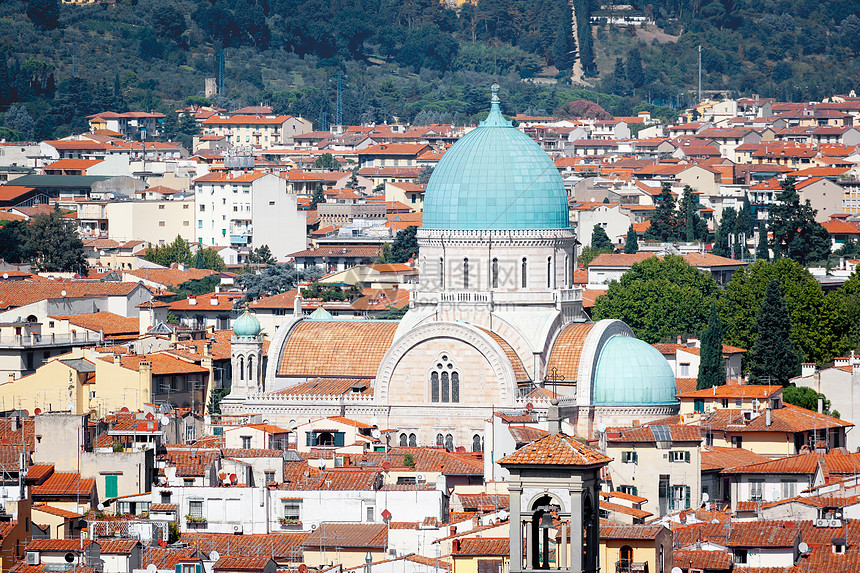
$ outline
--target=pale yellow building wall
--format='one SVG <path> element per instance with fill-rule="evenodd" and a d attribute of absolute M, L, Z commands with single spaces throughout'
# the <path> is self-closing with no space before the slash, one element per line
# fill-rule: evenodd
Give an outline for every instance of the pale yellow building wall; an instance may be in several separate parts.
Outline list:
<path fill-rule="evenodd" d="M 191 242 L 195 241 L 196 227 L 195 205 L 193 198 L 185 201 L 142 201 L 110 202 L 105 208 L 108 221 L 108 233 L 110 238 L 119 241 L 139 240 L 156 245 L 172 242 L 178 235 Z"/>
<path fill-rule="evenodd" d="M 423 211 L 423 193 L 419 192 L 407 192 L 398 187 L 396 183 L 391 183 L 387 182 L 385 185 L 385 200 L 389 202 L 396 201 L 400 202 L 411 207 L 417 211 Z M 415 201 L 411 200 L 413 195 L 415 195 Z"/>
<path fill-rule="evenodd" d="M 309 567 L 316 567 L 330 563 L 341 564 L 343 569 L 347 569 L 355 567 L 364 567 L 365 563 L 365 557 L 369 550 L 367 548 L 351 549 L 340 549 L 336 547 L 338 540 L 332 540 L 331 547 L 325 551 L 304 549 L 304 563 Z M 373 562 L 384 560 L 388 558 L 384 550 L 378 549 L 370 550 Z"/>
<path fill-rule="evenodd" d="M 65 520 L 63 517 L 40 511 L 36 508 L 34 508 L 31 515 L 32 522 L 43 528 L 48 525 L 48 531 L 50 539 L 60 539 L 65 538 L 67 533 L 65 525 Z"/>
<path fill-rule="evenodd" d="M 654 546 L 643 547 L 636 544 L 643 542 L 632 540 L 618 540 L 614 539 L 606 540 L 601 539 L 600 544 L 600 560 L 601 570 L 606 571 L 616 571 L 615 566 L 620 557 L 620 551 L 623 546 L 628 545 L 633 549 L 633 562 L 639 563 L 644 562 L 648 563 L 648 571 L 655 572 L 659 571 L 657 560 L 657 552 Z"/>
<path fill-rule="evenodd" d="M 503 573 L 509 570 L 509 565 L 510 561 L 509 557 L 495 556 L 452 556 L 453 573 L 478 573 L 478 562 L 488 560 L 502 560 L 503 564 L 502 571 L 497 573 Z"/>

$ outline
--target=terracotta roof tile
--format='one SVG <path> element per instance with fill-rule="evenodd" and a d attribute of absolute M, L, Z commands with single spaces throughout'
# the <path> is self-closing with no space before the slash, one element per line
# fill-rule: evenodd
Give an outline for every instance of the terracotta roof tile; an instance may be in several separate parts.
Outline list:
<path fill-rule="evenodd" d="M 701 425 L 722 431 L 739 432 L 802 432 L 817 429 L 845 427 L 853 427 L 852 423 L 785 403 L 781 408 L 771 410 L 771 425 L 767 427 L 766 418 L 763 412 L 748 422 L 744 421 L 743 411 L 736 409 L 718 409 L 701 421 Z"/>
<path fill-rule="evenodd" d="M 480 327 L 476 327 L 492 338 L 502 349 L 504 353 L 511 365 L 514 371 L 516 381 L 530 381 L 531 377 L 527 373 L 519 356 L 510 343 L 493 331 Z"/>
<path fill-rule="evenodd" d="M 648 426 L 635 426 L 637 427 L 607 428 L 606 433 L 606 438 L 607 442 L 657 442 L 652 427 Z M 698 442 L 702 440 L 700 428 L 696 426 L 679 425 L 663 425 L 669 429 L 670 435 L 672 441 L 693 441 Z"/>
<path fill-rule="evenodd" d="M 562 433 L 550 435 L 523 447 L 498 462 L 503 465 L 560 465 L 583 466 L 603 465 L 609 463 L 612 459 L 572 437 Z"/>
<path fill-rule="evenodd" d="M 198 550 L 207 555 L 213 550 L 225 555 L 271 557 L 278 561 L 287 560 L 300 562 L 302 554 L 302 545 L 309 533 L 299 531 L 286 533 L 276 532 L 265 534 L 247 534 L 241 535 L 187 532 L 181 535 L 181 541 L 188 544 L 191 550 Z"/>
<path fill-rule="evenodd" d="M 221 556 L 219 560 L 211 566 L 214 571 L 220 570 L 231 571 L 262 571 L 268 564 L 272 558 L 265 556 Z"/>
<path fill-rule="evenodd" d="M 600 539 L 620 539 L 624 540 L 629 539 L 654 539 L 666 528 L 661 524 L 653 525 L 610 525 L 602 523 L 600 527 Z"/>
<path fill-rule="evenodd" d="M 682 393 L 680 391 L 676 396 L 689 398 L 702 397 L 729 398 L 756 398 L 764 400 L 777 394 L 782 391 L 782 386 L 773 385 L 733 384 L 725 384 L 725 385 L 699 390 L 690 391 Z"/>
<path fill-rule="evenodd" d="M 653 513 L 647 511 L 600 500 L 599 503 L 599 508 L 608 511 L 626 514 L 631 516 L 634 518 L 643 519 L 653 515 Z"/>
<path fill-rule="evenodd" d="M 344 321 L 318 322 L 305 320 L 296 325 L 290 333 L 284 345 L 279 361 L 278 376 L 303 377 L 333 376 L 346 377 L 375 377 L 381 360 L 390 347 L 399 323 L 378 321 Z"/>
<path fill-rule="evenodd" d="M 769 461 L 767 457 L 742 448 L 710 446 L 702 449 L 701 458 L 701 470 L 704 471 L 728 469 L 744 466 L 751 464 Z"/>
<path fill-rule="evenodd" d="M 139 371 L 141 361 L 147 361 L 151 362 L 153 375 L 186 374 L 207 374 L 208 370 L 189 362 L 176 357 L 166 351 L 160 353 L 141 355 L 123 355 L 120 359 L 120 365 L 124 368 Z M 107 362 L 113 362 L 113 356 L 104 356 L 100 359 Z"/>
<path fill-rule="evenodd" d="M 373 377 L 367 377 L 365 378 L 315 378 L 302 383 L 279 390 L 273 391 L 266 394 L 274 396 L 337 396 L 351 394 L 355 393 L 352 388 L 363 388 L 358 394 L 369 396 L 373 395 Z"/>
<path fill-rule="evenodd" d="M 679 567 L 683 570 L 693 569 L 708 570 L 732 570 L 732 556 L 729 552 L 721 551 L 695 550 L 688 551 L 680 550 L 675 550 L 673 553 L 673 566 Z"/>
<path fill-rule="evenodd" d="M 458 497 L 462 505 L 465 510 L 483 511 L 487 510 L 508 509 L 510 506 L 509 496 L 501 494 L 486 494 L 481 493 L 477 494 L 459 494 Z"/>
<path fill-rule="evenodd" d="M 452 557 L 461 556 L 510 556 L 510 542 L 509 538 L 497 538 L 483 537 L 481 538 L 463 538 L 458 540 L 459 548 L 452 551 Z"/>
<path fill-rule="evenodd" d="M 26 549 L 33 551 L 54 552 L 79 551 L 87 549 L 94 541 L 87 539 L 33 539 Z"/>
<path fill-rule="evenodd" d="M 726 545 L 730 547 L 759 547 L 764 548 L 787 547 L 793 546 L 801 531 L 790 522 L 766 522 L 755 521 L 751 522 L 733 522 L 731 530 Z"/>
<path fill-rule="evenodd" d="M 594 323 L 574 323 L 567 325 L 560 331 L 553 344 L 547 364 L 547 372 L 551 372 L 554 367 L 559 376 L 563 376 L 565 381 L 577 381 L 579 364 L 582 350 L 586 338 L 594 326 Z"/>
<path fill-rule="evenodd" d="M 45 281 L 0 281 L 0 309 L 12 308 L 47 299 L 64 299 L 62 292 L 66 291 L 66 298 L 85 298 L 107 296 L 127 296 L 138 287 L 138 283 L 65 282 L 53 281 L 46 282 Z"/>
<path fill-rule="evenodd" d="M 65 518 L 66 519 L 76 519 L 82 517 L 82 514 L 70 511 L 65 509 L 44 504 L 38 504 L 33 506 L 33 511 L 38 511 Z"/>
<path fill-rule="evenodd" d="M 102 331 L 106 337 L 122 335 L 137 335 L 139 331 L 139 318 L 128 318 L 109 312 L 96 312 L 96 313 L 77 315 L 60 316 L 50 317 L 60 320 L 65 320 L 73 325 L 93 331 L 97 332 Z"/>
<path fill-rule="evenodd" d="M 321 523 L 319 527 L 306 538 L 303 545 L 306 549 L 337 546 L 343 548 L 372 548 L 379 549 L 387 547 L 387 526 L 383 524 L 356 524 L 334 523 Z"/>
<path fill-rule="evenodd" d="M 101 548 L 101 554 L 130 554 L 137 546 L 141 545 L 139 541 L 132 539 L 99 539 L 98 542 Z"/>
<path fill-rule="evenodd" d="M 32 492 L 33 496 L 42 497 L 68 497 L 91 496 L 95 488 L 95 479 L 81 479 L 80 474 L 74 473 L 70 473 L 54 472 L 43 484 L 32 487 Z"/>

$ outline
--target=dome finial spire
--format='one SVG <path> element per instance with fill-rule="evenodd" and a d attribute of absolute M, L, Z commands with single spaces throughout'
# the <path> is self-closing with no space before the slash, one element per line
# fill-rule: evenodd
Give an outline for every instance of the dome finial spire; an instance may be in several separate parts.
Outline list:
<path fill-rule="evenodd" d="M 500 99 L 498 94 L 500 87 L 497 83 L 492 83 L 491 90 L 492 95 L 491 100 L 491 108 L 487 118 L 479 125 L 486 127 L 508 127 L 512 124 L 506 120 L 500 110 Z"/>

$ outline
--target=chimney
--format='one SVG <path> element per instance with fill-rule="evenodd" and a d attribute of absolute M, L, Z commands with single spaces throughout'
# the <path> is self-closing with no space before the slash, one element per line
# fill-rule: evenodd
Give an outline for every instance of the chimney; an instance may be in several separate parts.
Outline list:
<path fill-rule="evenodd" d="M 192 295 L 189 295 L 188 300 L 188 304 L 193 306 L 194 305 L 198 304 L 197 303 L 196 297 Z"/>
<path fill-rule="evenodd" d="M 823 412 L 823 398 L 821 397 L 819 397 L 817 403 L 818 401 L 817 412 L 820 414 L 824 413 Z"/>
<path fill-rule="evenodd" d="M 113 359 L 114 364 L 117 365 L 121 365 L 121 355 L 119 354 L 114 354 Z"/>
<path fill-rule="evenodd" d="M 769 406 L 765 411 L 765 416 L 766 426 L 769 426 L 768 427 L 772 425 L 771 413 L 771 409 Z"/>
<path fill-rule="evenodd" d="M 203 347 L 203 355 L 206 357 L 212 357 L 212 342 L 210 341 L 206 341 Z"/>
<path fill-rule="evenodd" d="M 548 421 L 548 432 L 551 434 L 557 434 L 561 433 L 561 419 L 558 405 L 559 403 L 558 398 L 551 398 L 551 405 L 549 406 L 547 415 Z"/>
<path fill-rule="evenodd" d="M 677 344 L 680 345 L 683 343 L 682 340 L 682 338 L 679 334 L 677 337 Z"/>
<path fill-rule="evenodd" d="M 817 368 L 815 363 L 803 363 L 801 366 L 801 376 L 804 377 L 813 376 L 815 373 Z"/>
<path fill-rule="evenodd" d="M 302 317 L 302 300 L 300 292 L 297 289 L 297 293 L 294 299 L 294 307 L 293 311 L 294 317 Z"/>

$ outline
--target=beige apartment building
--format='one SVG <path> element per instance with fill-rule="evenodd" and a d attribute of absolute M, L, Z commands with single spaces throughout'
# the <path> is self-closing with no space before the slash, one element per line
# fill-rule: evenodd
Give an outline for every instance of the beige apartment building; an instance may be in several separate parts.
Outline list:
<path fill-rule="evenodd" d="M 234 146 L 249 146 L 254 145 L 261 146 L 278 145 L 290 142 L 294 136 L 312 131 L 312 123 L 304 118 L 287 115 L 234 115 L 232 116 L 212 116 L 202 122 L 203 135 L 225 137 L 227 142 Z"/>

